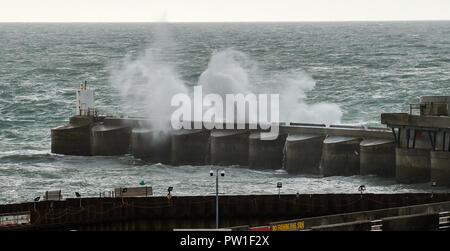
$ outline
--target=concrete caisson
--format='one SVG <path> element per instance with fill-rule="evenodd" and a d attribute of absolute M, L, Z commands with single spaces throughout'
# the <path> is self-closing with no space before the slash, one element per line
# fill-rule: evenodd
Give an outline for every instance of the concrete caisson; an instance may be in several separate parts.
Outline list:
<path fill-rule="evenodd" d="M 70 124 L 51 129 L 51 151 L 52 153 L 72 155 L 76 155 L 87 156 L 91 155 L 91 145 L 90 141 L 91 129 L 91 124 L 79 124 L 77 125 Z"/>
<path fill-rule="evenodd" d="M 148 161 L 159 163 L 169 164 L 171 160 L 171 137 L 170 133 L 165 131 L 148 129 L 140 128 L 136 128 L 132 130 L 131 137 L 131 152 L 134 157 L 142 159 Z"/>
<path fill-rule="evenodd" d="M 272 140 L 265 140 L 261 138 L 261 132 L 255 132 L 249 135 L 249 158 L 248 163 L 249 168 L 256 169 L 272 169 L 274 170 L 283 168 L 283 150 L 285 146 L 287 134 L 280 134 L 276 139 Z"/>
<path fill-rule="evenodd" d="M 320 165 L 322 154 L 323 141 L 325 136 L 321 135 L 307 134 L 290 134 L 286 139 L 286 148 L 285 167 L 287 172 L 291 174 L 320 174 Z"/>
<path fill-rule="evenodd" d="M 171 163 L 174 165 L 203 165 L 208 163 L 210 144 L 209 145 L 210 131 L 208 130 L 191 130 L 181 129 L 173 132 L 171 138 Z"/>
<path fill-rule="evenodd" d="M 59 154 L 76 155 L 87 156 L 91 155 L 91 129 L 95 121 L 95 118 L 91 116 L 72 116 L 69 120 L 69 124 L 51 129 L 51 152 Z"/>
<path fill-rule="evenodd" d="M 381 139 L 364 139 L 360 144 L 360 175 L 368 175 L 372 174 L 377 175 L 384 177 L 395 177 L 395 144 L 393 140 Z"/>
<path fill-rule="evenodd" d="M 322 175 L 326 177 L 329 176 L 347 176 L 358 175 L 360 172 L 360 143 L 362 139 L 357 137 L 335 136 L 330 136 L 325 139 L 323 143 L 323 150 Z"/>
<path fill-rule="evenodd" d="M 450 152 L 438 151 L 433 151 L 430 153 L 431 165 L 431 181 L 436 183 L 437 186 L 445 186 L 450 187 Z"/>
<path fill-rule="evenodd" d="M 431 167 L 430 154 L 430 150 L 424 149 L 414 149 L 400 148 L 396 148 L 396 178 L 397 182 L 409 184 L 414 183 L 428 182 L 430 179 Z"/>
<path fill-rule="evenodd" d="M 211 133 L 211 150 L 210 154 L 211 158 L 211 164 L 216 165 L 233 165 L 248 166 L 249 139 L 249 131 L 245 130 L 212 130 Z"/>
<path fill-rule="evenodd" d="M 130 152 L 130 148 L 131 128 L 126 126 L 116 125 L 111 125 L 99 124 L 92 127 L 91 134 L 91 139 L 92 155 L 101 155 L 105 156 L 110 155 L 121 155 L 126 154 Z"/>

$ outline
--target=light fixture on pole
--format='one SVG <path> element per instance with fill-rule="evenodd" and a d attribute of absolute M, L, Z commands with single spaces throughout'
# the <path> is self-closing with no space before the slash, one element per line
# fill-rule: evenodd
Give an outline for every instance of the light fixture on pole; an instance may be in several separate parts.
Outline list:
<path fill-rule="evenodd" d="M 361 185 L 358 187 L 358 191 L 362 194 L 366 189 L 365 185 Z"/>
<path fill-rule="evenodd" d="M 168 187 L 168 193 L 167 198 L 170 200 L 172 196 L 171 193 L 171 192 L 173 189 L 173 187 Z"/>
<path fill-rule="evenodd" d="M 79 192 L 75 192 L 76 197 L 79 198 L 79 207 L 81 208 L 82 207 L 81 198 L 81 194 Z"/>
<path fill-rule="evenodd" d="M 278 182 L 277 185 L 277 187 L 279 191 L 279 199 L 280 197 L 280 191 L 282 187 L 282 182 Z"/>
<path fill-rule="evenodd" d="M 219 215 L 218 192 L 219 173 L 219 169 L 216 169 L 216 229 L 220 228 L 219 227 Z M 220 170 L 220 176 L 224 177 L 225 176 L 225 172 L 224 170 Z M 214 174 L 213 170 L 210 170 L 210 176 L 214 176 Z"/>
<path fill-rule="evenodd" d="M 432 181 L 431 183 L 432 191 L 431 196 L 433 199 L 434 195 L 434 189 L 437 185 L 438 184 L 434 181 Z"/>

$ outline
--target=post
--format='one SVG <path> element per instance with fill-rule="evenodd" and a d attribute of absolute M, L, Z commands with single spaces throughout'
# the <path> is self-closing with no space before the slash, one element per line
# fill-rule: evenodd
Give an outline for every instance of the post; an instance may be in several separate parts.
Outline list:
<path fill-rule="evenodd" d="M 219 215 L 218 198 L 218 178 L 219 174 L 218 173 L 218 169 L 216 169 L 216 229 L 220 228 L 219 227 Z"/>

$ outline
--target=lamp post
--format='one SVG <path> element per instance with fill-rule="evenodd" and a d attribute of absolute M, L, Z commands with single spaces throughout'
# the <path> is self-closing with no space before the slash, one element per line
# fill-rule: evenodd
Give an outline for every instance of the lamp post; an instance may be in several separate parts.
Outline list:
<path fill-rule="evenodd" d="M 219 169 L 216 169 L 216 229 L 220 228 L 219 227 L 219 215 L 218 192 L 218 186 L 219 176 L 218 171 L 219 173 Z M 224 170 L 220 170 L 221 172 L 220 174 L 223 178 L 225 175 L 225 174 Z M 210 176 L 214 176 L 214 174 L 213 170 L 210 170 Z"/>
<path fill-rule="evenodd" d="M 170 200 L 172 196 L 171 193 L 171 192 L 173 189 L 173 187 L 168 187 L 168 193 L 166 197 Z"/>
<path fill-rule="evenodd" d="M 277 187 L 279 191 L 278 196 L 279 194 L 279 199 L 280 197 L 280 191 L 282 187 L 282 182 L 278 182 L 277 185 Z"/>
<path fill-rule="evenodd" d="M 432 190 L 431 197 L 434 197 L 434 189 L 437 185 L 438 184 L 434 181 L 432 181 L 431 184 Z"/>

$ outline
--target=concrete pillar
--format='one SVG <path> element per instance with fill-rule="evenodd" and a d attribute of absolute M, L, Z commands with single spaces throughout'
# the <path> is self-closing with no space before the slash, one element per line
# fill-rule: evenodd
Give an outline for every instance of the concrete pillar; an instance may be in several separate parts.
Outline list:
<path fill-rule="evenodd" d="M 73 116 L 69 118 L 69 124 L 51 129 L 51 152 L 59 154 L 76 155 L 87 156 L 91 155 L 91 128 L 94 123 L 94 118 L 91 116 Z"/>
<path fill-rule="evenodd" d="M 450 187 L 450 152 L 434 151 L 433 150 L 430 154 L 431 162 L 431 181 L 436 183 L 437 186 L 445 186 Z"/>
<path fill-rule="evenodd" d="M 235 165 L 248 166 L 249 139 L 249 131 L 245 130 L 212 130 L 211 133 L 211 164 L 216 165 Z"/>
<path fill-rule="evenodd" d="M 169 164 L 171 160 L 171 136 L 169 132 L 166 132 L 157 130 L 138 128 L 132 130 L 131 139 L 131 152 L 134 157 L 149 161 L 156 163 L 162 163 Z"/>
<path fill-rule="evenodd" d="M 100 124 L 92 127 L 91 132 L 91 139 L 92 155 L 105 155 L 103 156 L 112 155 L 120 155 L 125 154 L 130 152 L 131 128 L 126 126 L 114 125 L 108 125 Z"/>
<path fill-rule="evenodd" d="M 323 143 L 323 155 L 322 170 L 322 175 L 326 177 L 329 176 L 347 176 L 358 175 L 360 172 L 360 157 L 359 159 L 360 151 L 360 146 L 361 139 L 356 137 L 330 136 L 325 139 Z"/>
<path fill-rule="evenodd" d="M 365 139 L 360 144 L 360 174 L 363 175 L 375 174 L 384 177 L 395 177 L 395 144 L 393 140 L 377 139 Z"/>
<path fill-rule="evenodd" d="M 171 161 L 173 165 L 203 165 L 208 163 L 209 154 L 210 146 L 209 141 L 210 135 L 210 131 L 206 130 L 188 130 L 183 129 L 172 132 L 171 143 L 172 148 L 171 151 Z"/>
<path fill-rule="evenodd" d="M 91 124 L 84 124 L 79 125 L 67 124 L 69 125 L 62 126 L 55 128 L 51 129 L 51 152 L 54 153 L 59 154 L 76 155 L 87 156 L 91 155 L 91 145 L 90 141 L 91 129 Z"/>
<path fill-rule="evenodd" d="M 430 150 L 424 149 L 414 149 L 400 148 L 396 148 L 396 178 L 397 182 L 402 183 L 417 183 L 428 182 L 430 179 L 431 167 L 430 154 Z"/>
<path fill-rule="evenodd" d="M 256 169 L 274 169 L 272 170 L 282 169 L 283 155 L 283 150 L 285 146 L 287 134 L 281 134 L 274 140 L 261 140 L 261 132 L 255 132 L 249 135 L 249 158 L 248 163 L 249 168 Z"/>
<path fill-rule="evenodd" d="M 286 171 L 291 174 L 320 174 L 320 165 L 322 154 L 323 141 L 325 136 L 321 135 L 307 134 L 290 134 L 286 140 L 286 156 L 285 163 Z"/>

